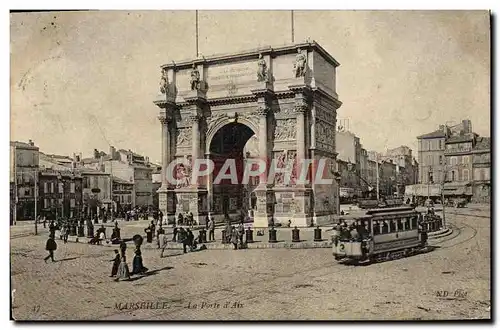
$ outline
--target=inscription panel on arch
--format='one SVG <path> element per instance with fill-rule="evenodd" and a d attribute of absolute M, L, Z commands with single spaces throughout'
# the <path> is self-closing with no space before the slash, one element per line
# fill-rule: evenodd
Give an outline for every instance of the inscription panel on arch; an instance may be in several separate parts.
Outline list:
<path fill-rule="evenodd" d="M 257 61 L 246 61 L 248 62 L 243 62 L 210 66 L 206 68 L 207 72 L 206 79 L 211 89 L 231 88 L 236 88 L 237 90 L 239 84 L 247 83 L 257 81 Z"/>

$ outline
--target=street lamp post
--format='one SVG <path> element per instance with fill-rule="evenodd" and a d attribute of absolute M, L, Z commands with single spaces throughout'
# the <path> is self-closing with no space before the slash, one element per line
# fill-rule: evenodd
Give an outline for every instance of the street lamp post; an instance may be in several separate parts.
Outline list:
<path fill-rule="evenodd" d="M 34 190 L 35 205 L 34 209 L 35 215 L 35 235 L 38 235 L 38 224 L 37 213 L 38 195 L 38 182 L 37 184 L 38 171 L 35 171 L 34 180 L 35 185 Z"/>
<path fill-rule="evenodd" d="M 443 224 L 443 228 L 446 228 L 445 211 L 445 201 L 444 190 L 444 186 L 446 178 L 446 165 L 443 164 L 443 171 L 441 187 L 441 196 L 442 202 L 441 200 L 442 208 Z"/>
<path fill-rule="evenodd" d="M 380 199 L 380 194 L 379 189 L 380 191 L 380 187 L 379 176 L 380 178 L 379 171 L 379 157 L 377 153 L 376 164 L 376 191 L 377 201 L 381 200 Z"/>

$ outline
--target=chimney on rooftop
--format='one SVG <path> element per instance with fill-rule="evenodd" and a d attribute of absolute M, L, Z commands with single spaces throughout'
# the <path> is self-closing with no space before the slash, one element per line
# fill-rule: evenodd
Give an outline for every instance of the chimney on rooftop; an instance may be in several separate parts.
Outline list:
<path fill-rule="evenodd" d="M 462 124 L 464 132 L 465 133 L 472 133 L 472 128 L 471 121 L 467 119 L 466 120 L 462 120 Z"/>
<path fill-rule="evenodd" d="M 28 143 L 30 146 L 34 146 L 34 142 L 30 139 L 28 142 Z"/>
<path fill-rule="evenodd" d="M 110 146 L 109 153 L 112 161 L 113 160 L 115 159 L 116 151 L 116 150 L 114 146 Z"/>

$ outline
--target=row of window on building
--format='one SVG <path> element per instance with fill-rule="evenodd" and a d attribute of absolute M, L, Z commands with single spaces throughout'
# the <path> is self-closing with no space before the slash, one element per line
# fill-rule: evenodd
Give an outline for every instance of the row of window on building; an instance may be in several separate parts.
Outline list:
<path fill-rule="evenodd" d="M 131 204 L 132 202 L 132 197 L 129 193 L 128 195 L 118 195 L 113 197 L 113 200 L 122 204 Z"/>
<path fill-rule="evenodd" d="M 43 201 L 43 208 L 45 208 L 45 209 L 58 206 L 61 207 L 62 203 L 63 203 L 63 199 L 48 198 L 44 198 Z M 70 208 L 74 208 L 76 206 L 76 202 L 74 198 L 70 199 Z M 56 203 L 57 200 L 57 205 Z"/>
<path fill-rule="evenodd" d="M 444 150 L 444 140 L 442 139 L 439 140 L 435 139 L 431 140 L 424 139 L 420 140 L 421 145 L 419 149 L 421 151 L 441 150 Z"/>
<path fill-rule="evenodd" d="M 469 169 L 464 169 L 461 171 L 453 170 L 448 173 L 447 181 L 471 181 Z M 474 176 L 473 180 L 480 181 L 490 180 L 490 173 L 489 168 L 474 168 Z M 436 178 L 432 171 L 429 174 L 429 180 L 434 183 Z"/>
<path fill-rule="evenodd" d="M 469 155 L 466 155 L 462 156 L 451 156 L 449 161 L 450 165 L 454 166 L 464 164 L 470 164 L 470 160 L 471 160 Z M 436 159 L 434 155 L 426 155 L 425 164 L 430 165 L 442 165 L 446 165 L 446 158 L 440 154 L 438 159 Z M 435 162 L 435 160 L 439 160 L 437 164 Z"/>
<path fill-rule="evenodd" d="M 44 193 L 55 193 L 55 186 L 56 186 L 54 182 L 44 182 L 43 187 L 44 187 L 43 190 Z M 62 182 L 59 182 L 58 185 L 58 191 L 59 193 L 63 193 L 64 191 L 64 187 Z M 74 182 L 70 182 L 70 193 L 75 193 L 75 184 Z"/>

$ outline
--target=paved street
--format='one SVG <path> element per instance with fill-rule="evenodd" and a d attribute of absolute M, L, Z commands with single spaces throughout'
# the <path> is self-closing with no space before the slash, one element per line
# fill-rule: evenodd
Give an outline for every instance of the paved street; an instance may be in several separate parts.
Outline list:
<path fill-rule="evenodd" d="M 177 320 L 216 319 L 227 320 L 250 319 L 286 320 L 301 319 L 442 319 L 490 318 L 490 217 L 488 207 L 472 205 L 465 209 L 454 209 L 447 213 L 447 221 L 454 229 L 454 234 L 429 242 L 437 248 L 432 252 L 394 261 L 356 267 L 338 264 L 333 260 L 330 249 L 289 250 L 285 249 L 247 250 L 209 250 L 182 255 L 179 250 L 170 250 L 168 257 L 160 259 L 158 251 L 149 249 L 143 251 L 144 264 L 150 271 L 147 276 L 135 277 L 130 282 L 114 282 L 109 276 L 114 247 L 58 242 L 55 263 L 44 263 L 46 235 L 11 238 L 11 250 L 13 302 L 13 317 L 20 320 L 77 319 L 104 319 L 109 320 L 128 319 Z M 158 309 L 146 309 L 134 310 L 135 303 L 153 303 Z M 129 248 L 127 252 L 130 266 L 134 251 Z"/>

